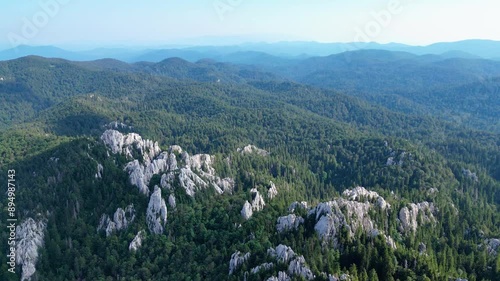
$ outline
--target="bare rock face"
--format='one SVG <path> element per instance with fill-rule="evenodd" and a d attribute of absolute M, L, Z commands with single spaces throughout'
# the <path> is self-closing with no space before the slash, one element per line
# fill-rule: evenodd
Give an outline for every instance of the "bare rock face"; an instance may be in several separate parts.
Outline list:
<path fill-rule="evenodd" d="M 275 266 L 274 265 L 273 263 L 264 263 L 260 265 L 255 267 L 250 270 L 251 273 L 254 274 L 258 273 L 262 271 L 266 271 L 271 269 Z"/>
<path fill-rule="evenodd" d="M 233 274 L 243 263 L 247 261 L 250 256 L 250 253 L 243 254 L 239 251 L 237 251 L 232 254 L 229 264 L 229 275 Z"/>
<path fill-rule="evenodd" d="M 210 186 L 213 186 L 217 193 L 221 194 L 224 193 L 231 193 L 234 188 L 234 180 L 229 178 L 222 179 L 216 175 L 216 172 L 213 166 L 216 157 L 206 154 L 199 154 L 191 156 L 183 151 L 182 155 L 185 165 L 181 170 L 179 177 L 181 185 L 186 191 L 189 196 L 194 196 L 196 190 L 205 189 Z"/>
<path fill-rule="evenodd" d="M 110 236 L 113 233 L 125 229 L 134 221 L 135 217 L 135 210 L 133 205 L 131 204 L 124 209 L 118 208 L 113 215 L 112 219 L 106 214 L 102 214 L 100 221 L 97 231 L 104 230 L 106 231 L 106 236 Z"/>
<path fill-rule="evenodd" d="M 296 211 L 294 210 L 303 209 L 307 209 L 308 207 L 308 203 L 305 201 L 300 202 L 296 201 L 289 206 L 288 211 L 289 213 L 293 213 Z"/>
<path fill-rule="evenodd" d="M 164 230 L 164 227 L 167 221 L 167 208 L 164 200 L 161 195 L 161 189 L 157 186 L 155 186 L 153 194 L 151 195 L 147 210 L 146 219 L 147 224 L 150 231 L 155 234 L 162 234 Z"/>
<path fill-rule="evenodd" d="M 114 130 L 106 130 L 101 137 L 101 139 L 111 150 L 113 154 L 123 154 L 132 159 L 132 152 L 134 148 L 138 150 L 139 154 L 143 156 L 143 162 L 148 165 L 161 151 L 157 143 L 150 140 L 143 140 L 141 136 L 135 133 L 131 133 L 124 135 L 118 131 Z"/>
<path fill-rule="evenodd" d="M 140 164 L 138 160 L 135 160 L 130 162 L 125 166 L 124 170 L 128 172 L 129 176 L 130 183 L 133 185 L 137 186 L 140 192 L 145 195 L 149 195 L 149 189 L 146 183 L 145 184 L 144 173 L 144 169 L 143 165 Z"/>
<path fill-rule="evenodd" d="M 297 230 L 300 225 L 304 223 L 304 219 L 301 217 L 299 217 L 294 214 L 288 214 L 290 215 L 280 217 L 278 218 L 276 226 L 278 232 L 280 233 L 292 230 Z"/>
<path fill-rule="evenodd" d="M 267 156 L 271 154 L 265 150 L 259 148 L 253 145 L 248 145 L 243 148 L 238 148 L 237 151 L 238 152 L 242 154 L 252 154 L 254 153 L 260 156 Z"/>
<path fill-rule="evenodd" d="M 142 241 L 144 240 L 146 232 L 144 230 L 140 230 L 142 231 L 139 231 L 129 245 L 129 251 L 137 251 L 142 245 Z"/>
<path fill-rule="evenodd" d="M 246 201 L 243 206 L 242 210 L 241 211 L 241 216 L 246 220 L 248 220 L 253 214 L 252 205 L 247 201 Z"/>
<path fill-rule="evenodd" d="M 267 250 L 267 254 L 271 257 L 276 259 L 278 262 L 283 263 L 287 263 L 296 256 L 294 251 L 289 247 L 285 245 L 281 244 L 275 248 L 271 248 Z"/>
<path fill-rule="evenodd" d="M 235 184 L 233 179 L 227 178 L 222 179 L 216 175 L 216 172 L 213 166 L 216 157 L 206 154 L 199 154 L 191 156 L 186 152 L 182 152 L 182 159 L 185 163 L 185 166 L 180 169 L 179 178 L 179 182 L 189 196 L 194 196 L 197 190 L 205 189 L 212 186 L 218 194 L 228 193 L 232 193 Z"/>
<path fill-rule="evenodd" d="M 16 227 L 16 263 L 22 267 L 21 281 L 30 280 L 36 270 L 35 266 L 38 258 L 38 251 L 43 245 L 44 237 L 44 233 L 46 226 L 46 222 L 44 219 L 37 221 L 31 218 L 28 218 Z"/>
<path fill-rule="evenodd" d="M 261 195 L 258 190 L 254 188 L 254 189 L 251 190 L 251 194 L 252 193 L 254 197 L 251 204 L 252 206 L 252 210 L 255 211 L 261 211 L 265 207 L 265 203 L 264 199 Z"/>
<path fill-rule="evenodd" d="M 367 233 L 372 232 L 375 228 L 374 224 L 369 215 L 369 211 L 373 206 L 372 204 L 346 200 L 342 198 L 337 198 L 336 200 L 319 204 L 314 208 L 309 210 L 308 215 L 315 215 L 317 222 L 315 226 L 315 230 L 322 239 L 327 240 L 332 240 L 336 246 L 338 239 L 338 233 L 342 227 L 346 227 L 348 230 L 350 235 L 352 235 L 360 228 Z"/>
<path fill-rule="evenodd" d="M 145 195 L 149 195 L 149 187 L 150 181 L 154 175 L 159 175 L 163 173 L 161 180 L 161 187 L 169 190 L 173 190 L 173 185 L 177 177 L 181 186 L 189 196 L 194 196 L 197 190 L 205 189 L 211 186 L 220 194 L 225 193 L 232 193 L 235 183 L 233 179 L 229 178 L 222 179 L 216 175 L 216 171 L 213 167 L 215 157 L 207 154 L 199 154 L 191 156 L 180 147 L 176 145 L 170 146 L 168 152 L 162 152 L 157 143 L 150 140 L 143 140 L 140 135 L 133 133 L 125 135 L 115 130 L 106 130 L 101 137 L 106 146 L 115 154 L 119 153 L 127 156 L 131 161 L 125 166 L 124 170 L 128 172 L 130 183 L 138 187 L 139 191 Z M 180 167 L 176 157 L 180 154 L 185 165 Z M 142 156 L 142 159 L 133 159 L 134 155 Z"/>
<path fill-rule="evenodd" d="M 142 164 L 138 160 L 134 160 L 128 163 L 124 169 L 126 171 L 129 173 L 129 177 L 131 184 L 137 186 L 141 192 L 145 195 L 149 195 L 149 190 L 148 186 L 150 181 L 153 176 L 158 174 L 169 169 L 167 162 L 168 155 L 166 153 L 162 153 L 156 158 L 149 162 Z"/>
<path fill-rule="evenodd" d="M 290 262 L 288 269 L 288 273 L 293 276 L 299 276 L 307 280 L 312 280 L 316 277 L 315 276 L 312 272 L 308 266 L 307 268 L 306 262 L 303 256 L 299 256 Z"/>
<path fill-rule="evenodd" d="M 380 196 L 377 192 L 371 191 L 368 190 L 363 187 L 362 187 L 357 186 L 359 187 L 357 187 L 353 189 L 348 189 L 343 192 L 343 196 L 352 201 L 357 201 L 361 202 L 366 201 L 375 201 L 378 207 L 382 209 L 390 208 L 390 204 L 387 203 L 384 198 Z"/>
<path fill-rule="evenodd" d="M 272 248 L 268 249 L 267 254 L 272 258 L 276 259 L 277 262 L 281 264 L 288 264 L 288 268 L 287 273 L 290 276 L 297 276 L 303 278 L 307 280 L 313 280 L 315 277 L 311 270 L 306 264 L 306 262 L 303 256 L 297 256 L 293 250 L 289 247 L 281 244 L 276 247 L 277 248 Z"/>
<path fill-rule="evenodd" d="M 278 195 L 278 191 L 275 184 L 274 184 L 271 180 L 269 184 L 270 186 L 268 190 L 268 198 L 272 200 L 272 199 Z"/>
<path fill-rule="evenodd" d="M 334 246 L 338 247 L 338 238 L 340 230 L 343 228 L 347 229 L 349 235 L 353 236 L 359 229 L 372 237 L 382 235 L 386 238 L 387 244 L 394 248 L 396 246 L 393 240 L 379 231 L 373 220 L 371 219 L 369 214 L 371 209 L 378 209 L 385 210 L 391 207 L 378 193 L 367 190 L 361 186 L 356 188 L 344 191 L 343 197 L 336 198 L 332 201 L 320 203 L 315 207 L 308 209 L 308 216 L 314 217 L 316 221 L 315 230 L 317 233 L 325 242 L 332 241 Z M 307 202 L 293 202 L 287 210 L 292 214 L 278 218 L 277 225 L 278 232 L 288 231 L 296 229 L 304 221 L 301 217 L 297 217 L 294 213 L 298 208 L 303 209 L 307 209 Z"/>
<path fill-rule="evenodd" d="M 400 223 L 399 227 L 401 232 L 407 233 L 416 231 L 420 223 L 427 223 L 435 221 L 433 214 L 436 210 L 433 203 L 425 202 L 416 204 L 412 203 L 407 207 L 403 207 L 400 211 L 398 216 Z M 422 221 L 418 222 L 418 216 L 421 215 Z"/>
<path fill-rule="evenodd" d="M 171 191 L 173 191 L 173 185 L 175 178 L 175 174 L 171 171 L 167 173 L 166 173 L 161 176 L 161 179 L 160 184 L 162 188 Z"/>
<path fill-rule="evenodd" d="M 136 185 L 142 194 L 149 195 L 149 190 L 147 187 L 153 175 L 158 174 L 168 168 L 167 161 L 168 153 L 161 153 L 158 143 L 150 140 L 143 140 L 140 135 L 133 133 L 125 135 L 115 130 L 106 130 L 101 137 L 101 139 L 112 152 L 114 154 L 123 154 L 133 161 L 127 164 L 124 170 L 128 172 L 131 184 Z M 133 151 L 136 151 L 142 157 L 141 162 L 133 158 Z"/>

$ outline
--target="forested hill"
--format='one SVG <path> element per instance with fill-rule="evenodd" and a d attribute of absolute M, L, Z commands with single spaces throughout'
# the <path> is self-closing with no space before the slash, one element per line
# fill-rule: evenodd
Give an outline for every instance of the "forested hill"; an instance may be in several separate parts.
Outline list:
<path fill-rule="evenodd" d="M 433 116 L 458 123 L 476 129 L 500 132 L 498 113 L 500 104 L 498 77 L 500 77 L 500 62 L 491 60 L 468 58 L 449 58 L 445 56 L 433 55 L 418 55 L 402 52 L 392 52 L 381 50 L 361 50 L 324 57 L 315 57 L 294 62 L 289 65 L 262 68 L 299 82 L 324 88 L 334 89 L 352 95 L 360 97 L 368 101 L 385 107 L 391 110 L 408 113 Z"/>
<path fill-rule="evenodd" d="M 232 65 L 205 60 L 191 63 L 178 59 L 168 59 L 161 62 L 128 64 L 112 60 L 77 62 L 36 57 L 0 62 L 1 133 L 0 138 L 0 181 L 7 182 L 7 170 L 16 170 L 16 208 L 19 221 L 17 275 L 8 274 L 6 254 L 2 256 L 1 280 L 141 280 L 366 280 L 497 280 L 500 273 L 500 150 L 499 135 L 465 127 L 451 119 L 446 121 L 430 116 L 403 114 L 333 90 L 317 88 L 261 72 L 252 67 Z M 5 228 L 7 213 L 2 211 L 0 227 Z M 467 89 L 466 85 L 451 82 L 450 88 Z M 2 243 L 2 252 L 8 253 L 7 245 Z M 3 242 L 9 233 L 2 232 Z"/>

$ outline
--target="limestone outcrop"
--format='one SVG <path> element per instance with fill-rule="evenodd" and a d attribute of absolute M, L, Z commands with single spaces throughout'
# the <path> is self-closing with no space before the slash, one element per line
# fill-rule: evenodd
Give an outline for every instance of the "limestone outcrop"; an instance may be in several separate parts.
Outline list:
<path fill-rule="evenodd" d="M 146 221 L 149 229 L 151 233 L 157 234 L 161 234 L 164 232 L 164 228 L 167 221 L 167 209 L 165 201 L 162 197 L 161 193 L 161 189 L 157 186 L 155 186 L 154 191 L 151 195 L 147 210 L 146 217 Z"/>
<path fill-rule="evenodd" d="M 131 204 L 124 209 L 120 208 L 116 210 L 112 218 L 106 214 L 102 214 L 99 225 L 96 231 L 105 230 L 106 236 L 110 236 L 113 233 L 125 229 L 134 221 L 135 217 L 135 210 L 133 204 Z"/>
<path fill-rule="evenodd" d="M 46 219 L 41 219 L 37 221 L 31 218 L 28 218 L 16 227 L 16 263 L 21 266 L 22 270 L 21 275 L 21 281 L 30 280 L 36 271 L 35 265 L 36 265 L 38 258 L 38 250 L 43 246 L 44 236 L 44 232 L 46 228 Z"/>

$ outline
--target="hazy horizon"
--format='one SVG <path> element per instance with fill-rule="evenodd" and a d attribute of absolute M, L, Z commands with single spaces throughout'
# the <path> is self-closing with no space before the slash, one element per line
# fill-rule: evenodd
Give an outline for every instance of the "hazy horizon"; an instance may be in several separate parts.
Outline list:
<path fill-rule="evenodd" d="M 4 23 L 0 28 L 0 49 L 6 49 L 20 45 L 41 46 L 57 46 L 63 48 L 85 49 L 119 47 L 162 47 L 168 45 L 236 45 L 244 43 L 294 41 L 327 43 L 374 42 L 382 44 L 397 43 L 415 46 L 424 46 L 439 42 L 452 42 L 470 39 L 500 40 L 496 27 L 500 25 L 500 18 L 496 17 L 497 3 L 490 0 L 471 1 L 467 0 L 458 1 L 444 0 L 438 3 L 427 0 L 398 0 L 372 1 L 364 0 L 354 3 L 332 0 L 319 0 L 313 3 L 295 0 L 291 1 L 278 0 L 271 3 L 262 1 L 224 0 L 198 1 L 191 3 L 152 0 L 147 3 L 126 2 L 114 0 L 105 2 L 70 0 L 41 0 L 26 2 L 11 2 L 3 4 L 2 15 Z"/>

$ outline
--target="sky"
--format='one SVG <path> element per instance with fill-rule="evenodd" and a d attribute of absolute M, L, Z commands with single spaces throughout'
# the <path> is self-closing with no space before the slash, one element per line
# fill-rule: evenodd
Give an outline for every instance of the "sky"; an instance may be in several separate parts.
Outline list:
<path fill-rule="evenodd" d="M 117 47 L 125 46 L 132 47 L 182 45 L 222 45 L 252 42 L 301 41 L 334 42 L 372 42 L 385 43 L 394 42 L 415 45 L 426 45 L 437 42 L 448 42 L 469 39 L 483 39 L 500 40 L 500 18 L 499 14 L 500 1 L 496 0 L 190 0 L 21 0 L 15 1 L 2 0 L 2 6 L 0 12 L 0 48 L 14 47 L 18 45 L 51 45 L 74 48 Z"/>

